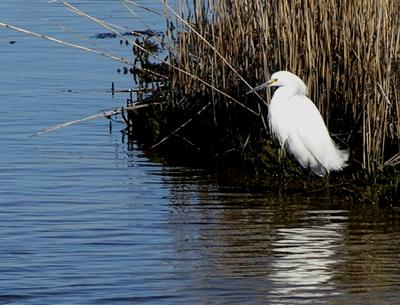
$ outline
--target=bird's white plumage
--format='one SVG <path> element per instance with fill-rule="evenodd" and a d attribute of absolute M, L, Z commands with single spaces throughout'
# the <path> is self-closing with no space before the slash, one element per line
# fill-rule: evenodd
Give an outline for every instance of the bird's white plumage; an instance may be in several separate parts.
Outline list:
<path fill-rule="evenodd" d="M 316 175 L 323 176 L 332 171 L 337 171 L 342 169 L 346 164 L 348 157 L 348 153 L 337 148 L 331 138 L 321 115 L 314 103 L 307 96 L 307 88 L 303 81 L 295 75 L 287 71 L 280 71 L 273 74 L 270 81 L 264 86 L 277 86 L 279 87 L 275 92 L 270 103 L 269 110 L 269 121 L 272 132 L 282 145 L 292 154 L 304 168 L 310 168 Z"/>

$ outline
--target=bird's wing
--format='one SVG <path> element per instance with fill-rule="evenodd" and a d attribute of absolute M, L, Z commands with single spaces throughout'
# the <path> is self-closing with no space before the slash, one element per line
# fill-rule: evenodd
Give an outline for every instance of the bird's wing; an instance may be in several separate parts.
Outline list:
<path fill-rule="evenodd" d="M 292 115 L 294 132 L 296 133 L 303 144 L 309 152 L 318 162 L 324 166 L 326 165 L 327 155 L 332 148 L 333 144 L 326 126 L 319 111 L 315 105 L 308 97 L 300 95 L 295 95 L 290 100 Z"/>

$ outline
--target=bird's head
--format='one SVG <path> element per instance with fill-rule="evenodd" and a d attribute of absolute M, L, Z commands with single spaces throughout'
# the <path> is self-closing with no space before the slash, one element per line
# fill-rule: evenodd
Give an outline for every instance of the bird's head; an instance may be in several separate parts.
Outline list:
<path fill-rule="evenodd" d="M 288 71 L 279 71 L 274 73 L 273 73 L 269 81 L 256 87 L 252 90 L 249 92 L 253 92 L 262 89 L 266 87 L 278 87 L 287 86 L 294 87 L 299 94 L 307 95 L 307 87 L 305 84 L 299 77 L 292 73 Z"/>

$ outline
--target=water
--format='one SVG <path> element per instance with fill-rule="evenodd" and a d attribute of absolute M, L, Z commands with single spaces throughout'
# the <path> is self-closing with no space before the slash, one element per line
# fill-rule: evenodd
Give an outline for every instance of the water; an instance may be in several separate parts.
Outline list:
<path fill-rule="evenodd" d="M 118 89 L 132 86 L 131 78 L 115 73 L 122 65 L 107 59 L 0 29 L 0 128 L 0 304 L 398 304 L 400 289 L 400 219 L 398 210 L 355 206 L 332 198 L 325 194 L 318 194 L 308 199 L 301 194 L 285 194 L 264 183 L 245 181 L 228 170 L 188 168 L 163 164 L 151 160 L 135 147 L 128 146 L 120 131 L 125 125 L 114 121 L 111 132 L 107 120 L 90 121 L 38 137 L 29 137 L 44 127 L 86 116 L 124 104 L 126 96 L 118 95 L 113 98 L 107 91 L 114 80 Z M 89 47 L 93 41 L 129 59 L 130 49 L 119 45 L 118 39 L 95 40 L 92 36 L 105 30 L 72 14 L 60 6 L 42 1 L 2 0 L 0 4 L 0 20 L 75 42 L 82 42 L 82 38 L 63 32 L 55 23 L 87 37 Z M 134 29 L 145 29 L 140 20 L 134 17 L 117 1 L 84 0 L 72 2 L 97 16 Z M 156 30 L 162 30 L 164 22 L 146 12 L 141 12 L 141 17 Z M 141 1 L 157 9 L 161 9 L 158 1 Z"/>

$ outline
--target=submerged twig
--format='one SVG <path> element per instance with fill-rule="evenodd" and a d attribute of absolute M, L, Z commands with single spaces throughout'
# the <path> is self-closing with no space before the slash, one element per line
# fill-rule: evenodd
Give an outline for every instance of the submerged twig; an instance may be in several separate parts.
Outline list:
<path fill-rule="evenodd" d="M 205 105 L 192 117 L 188 120 L 186 121 L 177 128 L 170 133 L 170 134 L 166 136 L 158 142 L 150 147 L 150 149 L 154 149 L 155 148 L 167 140 L 173 135 L 176 135 L 177 133 L 178 132 L 192 121 L 193 121 L 194 117 L 199 115 L 205 110 L 213 103 L 211 102 L 210 102 Z"/>
<path fill-rule="evenodd" d="M 41 34 L 22 28 L 6 23 L 0 22 L 0 27 L 8 28 L 13 30 L 33 36 L 54 42 L 55 42 L 62 45 L 81 50 L 97 54 L 117 61 L 134 66 L 135 65 L 131 62 L 121 57 L 116 56 L 109 53 L 102 52 L 97 50 L 80 45 L 68 42 L 54 37 Z M 140 69 L 140 67 L 136 68 Z"/>
<path fill-rule="evenodd" d="M 123 0 L 121 1 L 126 2 L 130 4 L 138 7 L 146 11 L 153 13 L 162 17 L 165 17 L 165 14 L 163 13 L 150 8 L 143 5 L 141 5 L 135 1 L 129 0 Z"/>
<path fill-rule="evenodd" d="M 123 89 L 117 89 L 111 88 L 113 89 L 107 91 L 105 92 L 118 93 L 137 93 L 148 92 L 152 92 L 155 91 L 149 88 L 145 88 Z"/>
<path fill-rule="evenodd" d="M 106 117 L 106 118 L 123 113 L 124 111 L 135 110 L 142 108 L 158 105 L 160 105 L 163 103 L 151 103 L 149 104 L 144 104 L 136 105 L 125 107 L 118 107 L 108 111 L 98 113 L 81 119 L 70 121 L 60 124 L 55 125 L 42 130 L 32 135 L 31 137 L 33 137 L 37 136 L 57 130 L 63 128 L 80 123 L 82 122 Z"/>
<path fill-rule="evenodd" d="M 145 73 L 152 74 L 158 77 L 166 78 L 166 76 L 155 72 L 151 70 L 140 67 L 136 65 L 132 62 L 122 57 L 117 56 L 109 52 L 104 52 L 91 48 L 76 44 L 65 41 L 51 36 L 45 35 L 38 33 L 19 27 L 6 23 L 0 22 L 0 27 L 2 27 L 14 30 L 32 36 L 50 41 L 69 47 L 85 51 L 99 55 L 131 66 Z"/>
<path fill-rule="evenodd" d="M 315 193 L 316 193 L 330 189 L 338 187 L 342 187 L 346 185 L 348 185 L 356 181 L 357 180 L 353 178 L 346 181 L 340 183 L 324 185 L 326 186 L 322 187 L 312 190 L 309 191 L 310 194 Z"/>

